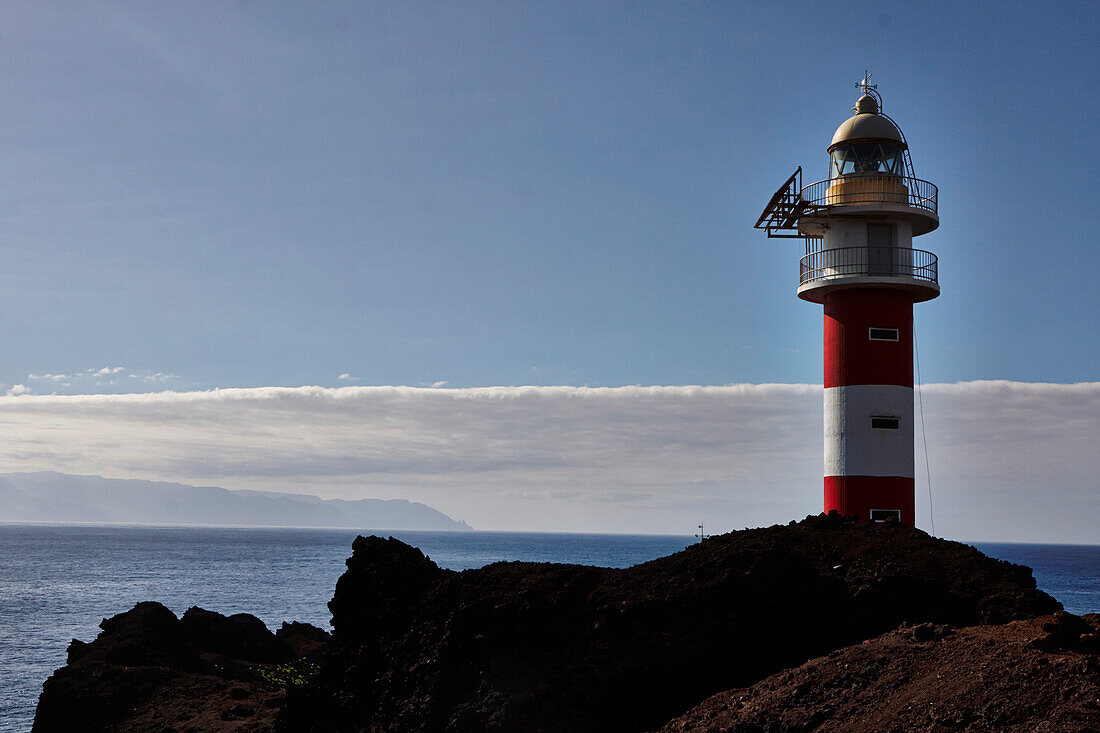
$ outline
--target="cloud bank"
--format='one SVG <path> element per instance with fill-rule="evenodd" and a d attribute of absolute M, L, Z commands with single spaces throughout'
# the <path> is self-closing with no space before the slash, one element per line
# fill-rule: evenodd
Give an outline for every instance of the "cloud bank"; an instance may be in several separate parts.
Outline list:
<path fill-rule="evenodd" d="M 690 533 L 699 522 L 716 531 L 784 521 L 820 510 L 822 406 L 820 385 L 763 384 L 753 385 L 591 388 L 581 387 L 497 387 L 458 389 L 400 387 L 266 388 L 114 395 L 0 396 L 0 471 L 50 470 L 223 485 L 229 488 L 306 491 L 329 497 L 398 497 L 427 503 L 478 528 Z M 1100 542 L 1093 518 L 1100 470 L 1100 384 L 1038 384 L 995 381 L 925 386 L 923 390 L 937 534 L 980 540 Z M 928 494 L 918 425 L 918 522 L 929 528 Z"/>

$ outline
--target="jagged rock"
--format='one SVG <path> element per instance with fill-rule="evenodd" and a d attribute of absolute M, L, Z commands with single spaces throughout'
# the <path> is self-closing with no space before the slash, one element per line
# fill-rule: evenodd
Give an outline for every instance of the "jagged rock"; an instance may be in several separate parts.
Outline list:
<path fill-rule="evenodd" d="M 299 622 L 283 622 L 280 628 L 275 634 L 276 638 L 288 649 L 291 658 L 319 658 L 327 646 L 329 639 L 329 633 L 313 625 Z"/>
<path fill-rule="evenodd" d="M 502 563 L 460 573 L 440 569 L 417 550 L 393 539 L 358 538 L 332 601 L 334 636 L 315 682 L 290 694 L 279 721 L 290 731 L 449 730 L 633 731 L 653 729 L 718 690 L 747 685 L 779 670 L 852 643 L 880 635 L 904 622 L 959 626 L 1010 621 L 1055 612 L 1061 605 L 1036 589 L 1029 569 L 985 557 L 972 547 L 928 537 L 921 531 L 896 524 L 859 525 L 823 515 L 800 523 L 717 536 L 674 555 L 623 570 L 552 564 Z"/>
<path fill-rule="evenodd" d="M 1063 611 L 1058 613 L 1049 621 L 1043 624 L 1042 629 L 1045 634 L 1032 640 L 1031 644 L 1037 648 L 1049 651 L 1067 651 L 1071 650 L 1095 654 L 1100 652 L 1100 623 L 1094 623 L 1100 619 L 1094 616 L 1080 617 Z"/>
<path fill-rule="evenodd" d="M 228 617 L 195 607 L 188 610 L 182 621 L 160 603 L 146 602 L 101 623 L 102 632 L 91 644 L 75 640 L 69 647 L 68 664 L 45 681 L 32 730 L 36 733 L 74 733 L 106 731 L 161 733 L 172 730 L 232 730 L 244 732 L 270 731 L 284 691 L 262 672 L 280 662 L 290 662 L 304 646 L 309 646 L 307 653 L 317 656 L 324 631 L 304 624 L 292 624 L 281 640 L 252 615 L 240 614 Z"/>
<path fill-rule="evenodd" d="M 912 632 L 913 638 L 918 641 L 939 641 L 954 633 L 954 629 L 950 625 L 940 624 L 924 623 L 913 627 Z"/>
<path fill-rule="evenodd" d="M 276 662 L 285 660 L 290 654 L 288 647 L 272 633 L 260 619 L 249 614 L 235 614 L 227 617 L 221 614 L 196 607 L 190 607 L 179 621 L 185 637 L 198 648 L 208 652 L 222 654 L 242 660 L 258 662 Z"/>

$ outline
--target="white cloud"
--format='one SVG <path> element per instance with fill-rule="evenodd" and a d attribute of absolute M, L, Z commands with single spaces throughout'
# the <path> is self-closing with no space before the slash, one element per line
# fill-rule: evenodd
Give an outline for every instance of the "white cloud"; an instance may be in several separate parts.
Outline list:
<path fill-rule="evenodd" d="M 44 381 L 53 382 L 66 391 L 77 385 L 76 390 L 90 391 L 94 387 L 108 388 L 120 385 L 122 377 L 147 385 L 164 385 L 179 379 L 179 375 L 166 372 L 131 372 L 121 366 L 109 366 L 100 368 L 89 368 L 77 371 L 72 374 L 56 373 L 28 374 L 28 381 Z"/>
<path fill-rule="evenodd" d="M 353 376 L 349 373 L 343 373 L 338 376 L 338 380 L 347 381 L 359 381 L 359 378 Z"/>
<path fill-rule="evenodd" d="M 169 373 L 158 372 L 154 373 L 147 373 L 140 375 L 135 375 L 144 382 L 153 383 L 162 383 L 178 379 L 180 375 Z"/>
<path fill-rule="evenodd" d="M 42 396 L 0 399 L 0 469 L 62 471 L 219 484 L 227 487 L 309 491 L 329 497 L 402 497 L 426 502 L 481 528 L 689 532 L 700 522 L 717 529 L 781 522 L 821 509 L 821 387 L 816 385 L 765 384 L 698 387 L 499 387 L 443 390 L 406 387 L 268 388 L 116 395 Z M 1100 462 L 1100 383 L 1070 385 L 997 382 L 926 385 L 924 395 L 938 533 L 972 539 L 1100 542 L 1093 517 Z M 927 489 L 922 475 L 918 476 L 918 519 L 927 527 Z"/>
<path fill-rule="evenodd" d="M 6 396 L 21 396 L 30 394 L 33 391 L 24 384 L 15 384 L 6 391 Z"/>

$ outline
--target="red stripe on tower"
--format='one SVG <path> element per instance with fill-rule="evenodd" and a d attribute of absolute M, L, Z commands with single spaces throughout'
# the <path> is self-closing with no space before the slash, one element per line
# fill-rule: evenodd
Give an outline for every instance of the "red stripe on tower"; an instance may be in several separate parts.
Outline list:
<path fill-rule="evenodd" d="M 870 521 L 873 512 L 900 510 L 900 519 L 902 523 L 912 526 L 915 522 L 914 480 L 910 478 L 898 477 L 863 476 L 828 476 L 824 478 L 825 511 L 835 510 L 843 516 L 856 516 L 865 521 Z"/>
<path fill-rule="evenodd" d="M 826 295 L 824 305 L 824 387 L 866 384 L 913 386 L 912 333 L 913 300 L 909 294 L 902 291 L 867 288 L 835 291 Z"/>

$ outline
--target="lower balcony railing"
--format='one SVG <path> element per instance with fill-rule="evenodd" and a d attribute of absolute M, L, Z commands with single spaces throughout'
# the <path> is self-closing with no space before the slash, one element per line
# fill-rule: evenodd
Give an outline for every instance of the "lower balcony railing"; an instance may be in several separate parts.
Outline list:
<path fill-rule="evenodd" d="M 937 257 L 932 253 L 922 250 L 892 247 L 847 247 L 812 251 L 800 260 L 800 284 L 805 285 L 811 282 L 859 276 L 908 278 L 937 283 Z"/>

